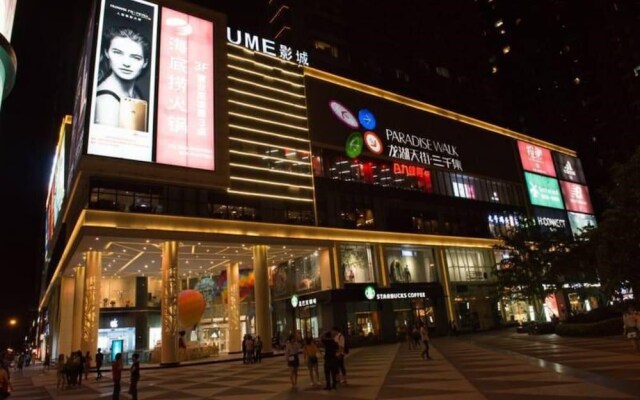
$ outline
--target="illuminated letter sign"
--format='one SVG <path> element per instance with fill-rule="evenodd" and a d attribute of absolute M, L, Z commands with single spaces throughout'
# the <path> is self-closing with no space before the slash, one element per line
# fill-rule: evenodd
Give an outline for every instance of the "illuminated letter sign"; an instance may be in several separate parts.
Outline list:
<path fill-rule="evenodd" d="M 556 174 L 552 159 L 550 150 L 539 146 L 524 142 L 518 140 L 518 146 L 523 169 L 528 171 L 556 177 Z"/>
<path fill-rule="evenodd" d="M 593 211 L 590 199 L 588 188 L 585 186 L 569 182 L 560 181 L 561 187 L 567 210 L 572 211 L 589 214 L 593 214 Z"/>
<path fill-rule="evenodd" d="M 99 34 L 94 75 L 93 106 L 91 111 L 88 147 L 89 154 L 143 161 L 152 161 L 152 155 L 155 75 L 156 31 L 158 6 L 142 0 L 103 0 L 99 23 Z"/>
<path fill-rule="evenodd" d="M 526 172 L 524 172 L 531 204 L 561 209 L 564 208 L 558 182 L 556 179 L 546 177 Z"/>
<path fill-rule="evenodd" d="M 211 22 L 163 7 L 162 13 L 159 73 L 158 127 L 156 161 L 160 163 L 209 170 L 214 170 L 213 87 L 213 26 Z"/>

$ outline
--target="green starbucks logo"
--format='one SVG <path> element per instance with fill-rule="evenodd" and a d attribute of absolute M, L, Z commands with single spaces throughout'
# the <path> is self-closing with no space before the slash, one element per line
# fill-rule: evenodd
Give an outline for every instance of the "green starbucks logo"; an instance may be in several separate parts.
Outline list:
<path fill-rule="evenodd" d="M 364 291 L 365 296 L 368 300 L 372 300 L 375 298 L 376 294 L 375 288 L 372 286 L 367 286 Z"/>
<path fill-rule="evenodd" d="M 297 308 L 299 301 L 298 296 L 294 294 L 291 298 L 291 304 L 293 308 Z"/>

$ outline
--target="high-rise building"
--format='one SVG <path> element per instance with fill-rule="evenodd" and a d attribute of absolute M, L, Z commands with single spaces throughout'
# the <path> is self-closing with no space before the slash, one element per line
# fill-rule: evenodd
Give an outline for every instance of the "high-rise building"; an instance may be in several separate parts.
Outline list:
<path fill-rule="evenodd" d="M 436 335 L 446 332 L 451 320 L 464 330 L 487 329 L 504 320 L 526 319 L 527 306 L 501 300 L 494 275 L 497 238 L 527 218 L 534 218 L 542 229 L 559 228 L 568 234 L 595 222 L 584 175 L 575 151 L 394 92 L 315 67 L 314 51 L 227 25 L 223 14 L 177 1 L 101 0 L 89 15 L 79 65 L 72 116 L 62 118 L 47 204 L 46 255 L 40 304 L 42 345 L 54 356 L 77 348 L 94 353 L 98 347 L 109 353 L 139 351 L 150 361 L 171 365 L 185 359 L 238 350 L 244 334 L 261 335 L 267 351 L 295 329 L 313 338 L 336 324 L 351 335 L 353 343 L 397 340 L 398 333 L 419 322 L 428 324 Z"/>

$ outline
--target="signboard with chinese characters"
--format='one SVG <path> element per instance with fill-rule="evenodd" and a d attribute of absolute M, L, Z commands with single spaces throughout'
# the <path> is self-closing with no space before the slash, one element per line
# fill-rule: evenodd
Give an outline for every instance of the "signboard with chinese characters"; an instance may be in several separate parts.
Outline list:
<path fill-rule="evenodd" d="M 447 170 L 496 177 L 513 181 L 519 180 L 512 139 L 452 119 L 380 97 L 315 78 L 305 76 L 309 131 L 313 145 L 336 149 L 341 147 L 350 158 L 364 156 L 410 164 L 424 168 L 439 168 Z"/>
<path fill-rule="evenodd" d="M 556 174 L 550 150 L 533 144 L 521 141 L 518 141 L 518 146 L 522 165 L 524 170 L 555 177 Z"/>
<path fill-rule="evenodd" d="M 214 170 L 214 139 L 213 116 L 214 105 L 213 88 L 213 24 L 202 19 L 169 9 L 163 8 L 162 13 L 159 70 L 158 106 L 158 126 L 156 146 L 156 161 L 160 163 L 209 170 Z"/>
<path fill-rule="evenodd" d="M 295 49 L 288 45 L 276 42 L 270 39 L 262 38 L 256 35 L 236 29 L 227 27 L 227 42 L 244 47 L 250 50 L 256 51 L 267 55 L 280 58 L 285 61 L 293 62 L 301 66 L 309 66 L 309 53 L 303 50 Z"/>
<path fill-rule="evenodd" d="M 565 204 L 567 210 L 581 213 L 592 214 L 593 210 L 590 200 L 589 192 L 587 186 L 577 184 L 572 182 L 560 181 Z"/>
<path fill-rule="evenodd" d="M 586 228 L 590 226 L 595 228 L 597 225 L 596 218 L 592 215 L 576 213 L 572 212 L 568 212 L 569 223 L 570 223 L 572 233 L 574 236 L 578 235 Z"/>
<path fill-rule="evenodd" d="M 555 179 L 527 172 L 524 172 L 531 204 L 536 205 L 561 209 L 564 209 L 560 188 L 557 180 Z"/>
<path fill-rule="evenodd" d="M 554 160 L 558 177 L 562 180 L 585 184 L 586 182 L 580 159 L 560 153 L 554 152 L 553 155 Z"/>

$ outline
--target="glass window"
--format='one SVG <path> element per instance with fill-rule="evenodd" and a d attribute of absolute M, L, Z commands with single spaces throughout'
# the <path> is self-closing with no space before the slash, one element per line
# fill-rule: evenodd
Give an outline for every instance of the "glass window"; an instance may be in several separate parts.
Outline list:
<path fill-rule="evenodd" d="M 385 250 L 385 264 L 390 283 L 431 282 L 437 281 L 433 249 L 429 248 L 389 247 L 388 247 Z"/>
<path fill-rule="evenodd" d="M 494 266 L 493 256 L 490 249 L 476 249 L 454 248 L 445 249 L 446 260 L 450 276 L 451 282 L 486 282 L 492 279 Z"/>
<path fill-rule="evenodd" d="M 373 268 L 373 259 L 371 246 L 363 245 L 340 245 L 340 263 L 344 278 L 344 283 L 359 283 L 372 282 L 374 281 Z"/>
<path fill-rule="evenodd" d="M 307 256 L 288 260 L 271 267 L 270 272 L 270 279 L 274 297 L 289 297 L 293 293 L 298 293 L 311 292 L 321 290 L 321 282 L 320 267 L 318 257 L 319 253 L 317 251 Z"/>

